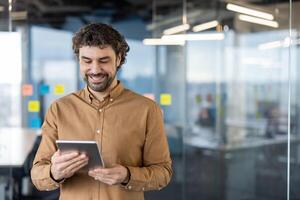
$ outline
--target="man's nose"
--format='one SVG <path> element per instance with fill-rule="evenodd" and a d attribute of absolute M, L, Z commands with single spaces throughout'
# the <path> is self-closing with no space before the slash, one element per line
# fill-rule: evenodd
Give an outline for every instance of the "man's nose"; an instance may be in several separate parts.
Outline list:
<path fill-rule="evenodd" d="M 90 65 L 90 72 L 94 74 L 97 74 L 101 72 L 102 70 L 102 68 L 100 64 L 96 63 L 92 63 L 92 65 Z"/>

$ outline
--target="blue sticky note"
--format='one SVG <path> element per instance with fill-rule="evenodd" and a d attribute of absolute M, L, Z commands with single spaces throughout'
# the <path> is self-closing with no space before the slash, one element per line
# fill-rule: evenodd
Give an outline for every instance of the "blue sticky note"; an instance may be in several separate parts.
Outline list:
<path fill-rule="evenodd" d="M 40 88 L 40 94 L 43 95 L 48 94 L 50 92 L 50 88 L 49 85 L 43 84 L 45 85 L 40 85 L 39 90 Z"/>
<path fill-rule="evenodd" d="M 41 126 L 41 119 L 39 118 L 33 118 L 35 119 L 31 119 L 29 123 L 29 127 L 32 128 L 40 128 Z"/>

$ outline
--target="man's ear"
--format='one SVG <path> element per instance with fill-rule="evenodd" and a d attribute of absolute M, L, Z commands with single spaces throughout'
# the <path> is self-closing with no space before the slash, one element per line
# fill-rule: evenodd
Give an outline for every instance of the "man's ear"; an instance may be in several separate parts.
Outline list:
<path fill-rule="evenodd" d="M 117 67 L 119 67 L 121 62 L 121 55 L 120 53 L 117 57 Z"/>

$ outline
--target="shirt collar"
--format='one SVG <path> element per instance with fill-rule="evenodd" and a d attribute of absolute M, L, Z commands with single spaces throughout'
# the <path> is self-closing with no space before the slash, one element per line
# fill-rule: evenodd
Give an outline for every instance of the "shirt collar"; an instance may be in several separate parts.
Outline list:
<path fill-rule="evenodd" d="M 109 97 L 109 98 L 114 100 L 116 98 L 124 91 L 124 87 L 122 83 L 118 80 L 118 82 L 116 86 L 110 91 L 107 97 Z M 98 101 L 94 95 L 89 91 L 88 86 L 85 86 L 84 91 L 84 98 L 90 103 L 91 103 L 95 100 Z"/>

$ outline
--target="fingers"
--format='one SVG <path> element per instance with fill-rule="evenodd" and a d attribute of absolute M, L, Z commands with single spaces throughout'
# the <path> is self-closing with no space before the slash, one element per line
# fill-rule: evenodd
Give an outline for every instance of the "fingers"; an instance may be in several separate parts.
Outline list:
<path fill-rule="evenodd" d="M 123 166 L 114 166 L 116 167 L 108 168 L 99 168 L 92 170 L 90 170 L 88 174 L 97 180 L 107 184 L 112 185 L 120 183 L 127 177 L 127 169 Z"/>
<path fill-rule="evenodd" d="M 56 163 L 59 164 L 59 169 L 62 170 L 67 168 L 71 166 L 75 163 L 86 160 L 87 159 L 86 155 L 82 154 L 82 155 L 76 157 L 72 159 L 62 163 Z"/>
<path fill-rule="evenodd" d="M 67 178 L 71 176 L 77 171 L 88 163 L 88 159 L 86 155 L 85 154 L 81 154 L 81 155 L 77 152 L 72 151 L 74 152 L 63 153 L 63 155 L 60 151 L 56 151 L 53 155 L 51 159 L 51 172 L 54 179 L 59 180 L 63 178 Z"/>
<path fill-rule="evenodd" d="M 80 154 L 77 152 L 73 152 L 63 153 L 63 154 L 59 152 L 56 152 L 53 156 L 52 161 L 56 163 L 61 163 L 66 162 L 75 158 Z"/>
<path fill-rule="evenodd" d="M 112 175 L 108 176 L 103 174 L 95 174 L 97 175 L 93 176 L 94 179 L 100 181 L 109 185 L 114 185 L 119 183 L 119 176 L 117 175 Z"/>
<path fill-rule="evenodd" d="M 76 173 L 74 172 L 76 172 L 88 164 L 88 161 L 87 161 L 83 162 L 83 163 L 78 165 L 72 169 L 72 172 Z"/>
<path fill-rule="evenodd" d="M 91 176 L 95 178 L 99 178 L 102 177 L 107 176 L 113 172 L 109 172 L 112 170 L 110 169 L 96 168 L 98 169 L 91 170 L 88 172 L 89 176 Z"/>
<path fill-rule="evenodd" d="M 88 164 L 88 160 L 87 158 L 83 160 L 82 160 L 72 164 L 73 165 L 68 166 L 67 168 L 63 170 L 63 173 L 67 175 L 68 177 L 68 175 L 72 175 L 76 172 L 83 167 Z"/>
<path fill-rule="evenodd" d="M 97 174 L 99 173 L 107 175 L 115 174 L 117 171 L 113 168 L 99 168 L 92 170 L 92 171 Z"/>
<path fill-rule="evenodd" d="M 95 178 L 100 179 L 98 178 L 113 179 L 118 179 L 119 175 L 120 174 L 107 175 L 99 173 L 98 174 L 96 173 L 91 174 L 93 173 L 89 173 L 89 175 Z"/>

